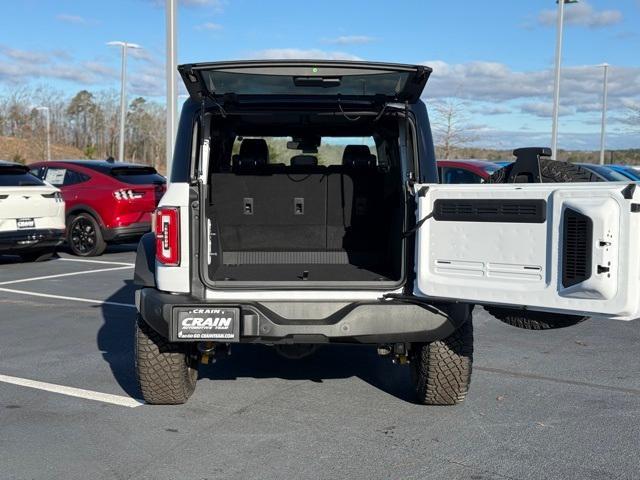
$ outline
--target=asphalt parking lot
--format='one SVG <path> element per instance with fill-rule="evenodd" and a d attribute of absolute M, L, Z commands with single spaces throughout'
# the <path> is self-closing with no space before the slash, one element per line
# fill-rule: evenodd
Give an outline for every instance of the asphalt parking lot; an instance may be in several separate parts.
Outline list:
<path fill-rule="evenodd" d="M 132 369 L 133 296 L 132 269 L 135 254 L 133 246 L 112 247 L 104 256 L 86 262 L 62 253 L 61 258 L 40 264 L 22 264 L 7 258 L 0 259 L 0 459 L 0 479 L 76 479 L 358 478 L 413 479 L 436 478 L 493 479 L 581 479 L 640 478 L 640 322 L 588 321 L 573 328 L 548 332 L 527 332 L 503 325 L 478 308 L 475 317 L 476 350 L 472 388 L 466 403 L 457 407 L 425 407 L 412 403 L 407 368 L 395 366 L 366 347 L 327 347 L 304 361 L 283 360 L 265 346 L 235 346 L 229 358 L 201 368 L 197 390 L 188 405 L 172 407 L 149 406 L 141 404 Z"/>

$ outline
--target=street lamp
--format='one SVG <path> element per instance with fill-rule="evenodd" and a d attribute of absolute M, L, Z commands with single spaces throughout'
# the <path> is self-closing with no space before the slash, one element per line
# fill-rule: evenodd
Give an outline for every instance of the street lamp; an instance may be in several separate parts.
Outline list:
<path fill-rule="evenodd" d="M 552 135 L 552 146 L 551 146 L 553 158 L 557 160 L 558 127 L 560 89 L 562 45 L 563 37 L 564 15 L 564 5 L 569 4 L 578 3 L 578 0 L 556 0 L 558 7 L 557 30 L 555 66 L 554 91 L 553 112 Z"/>
<path fill-rule="evenodd" d="M 166 125 L 166 173 L 169 178 L 172 166 L 172 161 L 177 130 L 177 100 L 178 90 L 176 74 L 177 66 L 177 0 L 166 0 L 166 103 L 167 112 Z"/>
<path fill-rule="evenodd" d="M 602 117 L 601 124 L 601 138 L 600 161 L 600 165 L 605 163 L 606 135 L 606 120 L 607 108 L 608 86 L 608 76 L 609 64 L 604 63 L 600 65 L 597 65 L 597 67 L 602 67 L 604 72 L 603 77 Z"/>
<path fill-rule="evenodd" d="M 122 65 L 121 68 L 121 87 L 120 110 L 120 125 L 119 148 L 119 154 L 118 158 L 120 162 L 124 161 L 125 152 L 124 151 L 125 130 L 126 112 L 126 86 L 127 64 L 127 53 L 128 49 L 141 49 L 142 47 L 137 44 L 119 41 L 112 41 L 107 43 L 108 46 L 116 46 L 121 48 Z"/>
<path fill-rule="evenodd" d="M 50 137 L 50 111 L 49 107 L 45 106 L 39 106 L 34 109 L 41 112 L 45 112 L 46 126 L 46 160 L 51 161 Z"/>

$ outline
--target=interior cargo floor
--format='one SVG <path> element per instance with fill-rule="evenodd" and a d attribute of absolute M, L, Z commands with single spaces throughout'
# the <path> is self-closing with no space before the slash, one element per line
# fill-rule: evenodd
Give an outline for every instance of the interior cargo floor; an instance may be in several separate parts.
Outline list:
<path fill-rule="evenodd" d="M 363 267 L 350 264 L 259 264 L 255 265 L 222 265 L 216 271 L 213 277 L 214 281 L 230 280 L 237 281 L 281 281 L 285 282 L 306 281 L 367 281 L 371 282 L 382 281 L 394 281 L 387 268 L 372 266 Z"/>

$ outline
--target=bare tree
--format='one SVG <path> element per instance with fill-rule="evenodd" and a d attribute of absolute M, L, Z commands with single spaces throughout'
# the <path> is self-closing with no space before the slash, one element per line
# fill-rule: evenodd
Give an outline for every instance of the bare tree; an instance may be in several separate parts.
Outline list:
<path fill-rule="evenodd" d="M 432 125 L 439 158 L 448 159 L 452 157 L 456 150 L 467 146 L 478 137 L 474 134 L 474 129 L 469 123 L 469 117 L 467 113 L 465 104 L 458 100 L 452 99 L 448 99 L 434 104 L 435 115 L 432 119 Z"/>
<path fill-rule="evenodd" d="M 119 99 L 118 92 L 112 91 L 91 92 L 83 89 L 71 97 L 47 85 L 37 86 L 26 85 L 0 91 L 0 158 L 21 161 L 41 160 L 45 157 L 46 134 L 45 116 L 36 108 L 41 106 L 49 108 L 50 132 L 53 158 L 106 158 L 114 155 L 118 143 Z M 150 165 L 161 165 L 165 156 L 165 106 L 143 98 L 136 98 L 131 102 L 127 116 L 127 130 L 126 134 L 127 158 Z"/>

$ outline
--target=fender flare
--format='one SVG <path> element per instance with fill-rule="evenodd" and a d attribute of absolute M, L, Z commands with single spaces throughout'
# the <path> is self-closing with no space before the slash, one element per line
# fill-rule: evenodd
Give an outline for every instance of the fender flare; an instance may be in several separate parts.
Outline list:
<path fill-rule="evenodd" d="M 155 261 L 156 249 L 155 236 L 153 232 L 148 232 L 141 237 L 137 249 L 134 274 L 134 282 L 135 286 L 156 288 L 155 269 Z"/>
<path fill-rule="evenodd" d="M 68 219 L 72 216 L 79 213 L 87 213 L 94 217 L 97 222 L 102 230 L 106 229 L 101 217 L 96 210 L 89 206 L 84 204 L 78 204 L 73 207 L 65 212 L 65 218 Z"/>

